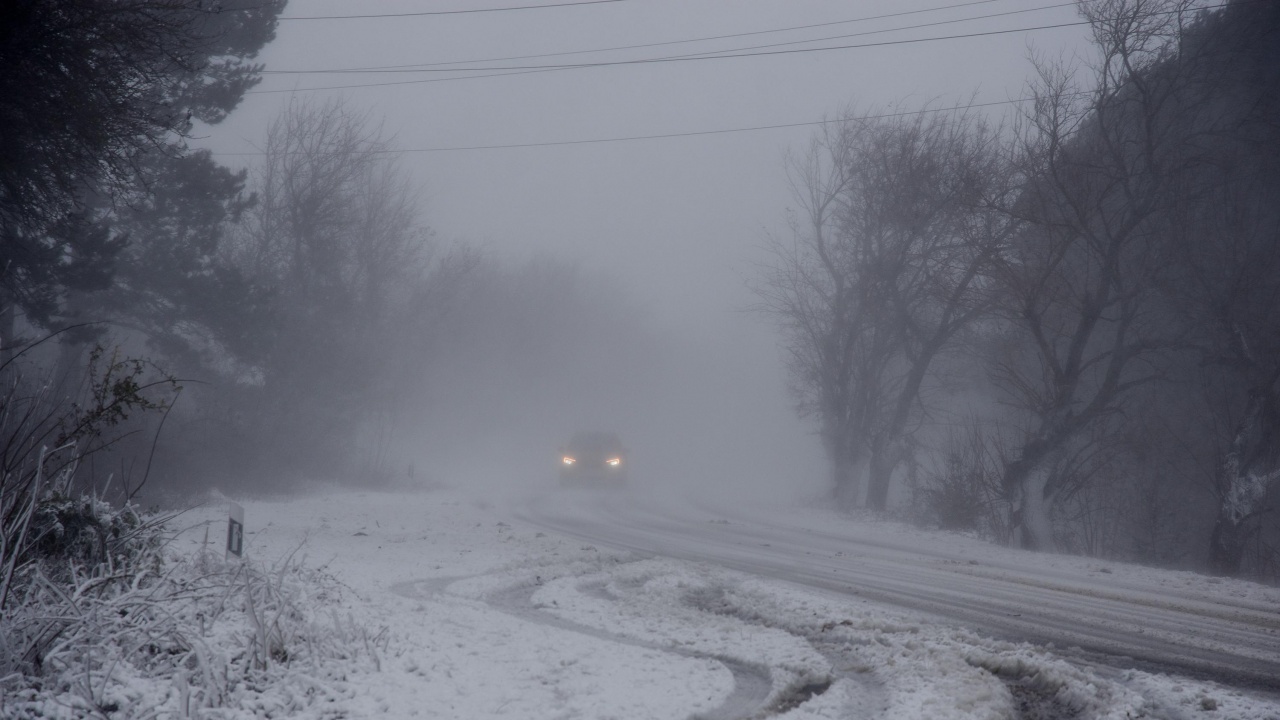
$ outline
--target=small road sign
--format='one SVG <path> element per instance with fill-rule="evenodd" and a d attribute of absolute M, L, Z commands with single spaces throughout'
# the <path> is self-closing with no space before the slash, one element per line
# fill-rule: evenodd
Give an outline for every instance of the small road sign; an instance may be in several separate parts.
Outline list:
<path fill-rule="evenodd" d="M 226 556 L 228 560 L 233 555 L 238 558 L 242 557 L 243 545 L 244 513 L 242 507 L 236 503 L 229 503 L 229 514 L 226 547 Z"/>

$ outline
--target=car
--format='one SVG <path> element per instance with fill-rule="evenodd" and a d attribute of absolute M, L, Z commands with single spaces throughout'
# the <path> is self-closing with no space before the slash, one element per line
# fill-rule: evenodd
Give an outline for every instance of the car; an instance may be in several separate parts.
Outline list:
<path fill-rule="evenodd" d="M 560 447 L 560 480 L 562 485 L 587 486 L 615 486 L 625 484 L 628 471 L 627 451 L 616 434 L 609 432 L 592 431 L 575 433 L 567 445 Z"/>

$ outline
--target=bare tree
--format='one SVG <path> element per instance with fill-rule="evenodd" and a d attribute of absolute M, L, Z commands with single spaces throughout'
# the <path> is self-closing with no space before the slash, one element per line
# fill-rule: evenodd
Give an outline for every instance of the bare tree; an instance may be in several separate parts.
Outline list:
<path fill-rule="evenodd" d="M 1280 78 L 1280 64 L 1272 51 L 1280 24 L 1280 11 L 1274 5 L 1239 3 L 1205 20 L 1190 41 L 1208 58 L 1197 85 L 1201 103 L 1213 113 L 1206 118 L 1186 120 L 1198 130 L 1196 163 L 1181 175 L 1175 192 L 1179 201 L 1168 215 L 1165 231 L 1177 268 L 1164 287 L 1187 324 L 1202 372 L 1213 375 L 1200 383 L 1219 389 L 1209 410 L 1224 421 L 1218 435 L 1220 459 L 1213 471 L 1214 488 L 1220 503 L 1210 542 L 1209 561 L 1212 571 L 1233 575 L 1241 573 L 1246 544 L 1259 532 L 1269 490 L 1280 485 L 1280 318 L 1280 197 L 1280 103 L 1275 99 L 1274 86 Z M 1208 431 L 1213 423 L 1202 421 Z"/>
<path fill-rule="evenodd" d="M 301 304 L 318 307 L 364 299 L 378 302 L 370 293 L 369 273 L 413 272 L 405 263 L 415 243 L 416 192 L 403 178 L 387 139 L 365 114 L 336 99 L 320 103 L 294 99 L 269 127 L 264 152 L 265 158 L 255 183 L 260 200 L 238 251 L 239 260 L 253 272 L 281 277 Z"/>
<path fill-rule="evenodd" d="M 419 219 L 419 192 L 401 169 L 384 133 L 368 116 L 339 101 L 316 103 L 299 100 L 291 102 L 268 130 L 263 164 L 255 178 L 259 200 L 230 252 L 236 264 L 254 282 L 275 287 L 272 343 L 262 362 L 264 417 L 289 418 L 287 422 L 267 420 L 266 428 L 294 458 L 326 456 L 357 441 L 361 424 L 387 409 L 395 397 L 391 347 L 402 332 L 403 306 L 416 296 L 427 277 L 429 234 Z"/>
<path fill-rule="evenodd" d="M 1262 517 L 1273 510 L 1265 503 L 1270 489 L 1280 484 L 1280 327 L 1274 313 L 1280 302 L 1280 189 L 1275 180 L 1277 170 L 1245 143 L 1237 143 L 1231 158 L 1219 153 L 1217 168 L 1201 168 L 1178 210 L 1170 214 L 1168 231 L 1178 267 L 1166 287 L 1186 323 L 1199 369 L 1190 381 L 1209 389 L 1199 420 L 1201 433 L 1217 443 L 1217 461 L 1206 471 L 1218 501 L 1217 517 L 1209 542 L 1209 564 L 1214 573 L 1240 575 L 1246 545 L 1259 530 Z"/>
<path fill-rule="evenodd" d="M 993 209 L 1008 191 L 1006 167 L 997 148 L 997 133 L 971 116 L 926 114 L 884 126 L 862 135 L 854 193 L 862 200 L 849 203 L 842 224 L 846 235 L 859 238 L 873 248 L 867 275 L 882 304 L 873 319 L 879 333 L 891 341 L 893 361 L 882 380 L 887 403 L 874 424 L 870 438 L 870 467 L 867 504 L 884 510 L 895 470 L 909 458 L 912 429 L 922 421 L 922 391 L 936 361 L 959 332 L 989 309 L 990 294 L 986 274 L 1014 224 Z"/>
<path fill-rule="evenodd" d="M 1202 318 L 1212 323 L 1203 329 L 1218 340 L 1205 346 L 1207 361 L 1231 374 L 1239 391 L 1234 400 L 1236 421 L 1216 480 L 1220 509 L 1210 542 L 1210 567 L 1217 573 L 1239 575 L 1245 546 L 1265 513 L 1275 511 L 1264 502 L 1271 488 L 1280 484 L 1280 325 L 1273 314 L 1280 303 L 1280 220 L 1275 211 L 1280 201 L 1272 168 L 1266 203 L 1254 208 L 1264 217 L 1249 217 L 1246 210 L 1227 222 L 1219 239 L 1229 243 L 1229 247 L 1215 246 L 1222 255 L 1204 259 L 1201 251 L 1192 250 L 1194 258 L 1206 261 L 1193 267 L 1198 269 L 1195 289 L 1203 293 Z M 1223 199 L 1227 204 L 1240 198 L 1228 196 Z"/>
<path fill-rule="evenodd" d="M 1000 272 L 1006 316 L 1028 338 L 1025 355 L 1000 363 L 998 380 L 1026 415 L 1025 438 L 1003 469 L 1003 485 L 1011 503 L 1017 543 L 1029 548 L 1053 547 L 1048 511 L 1079 475 L 1062 464 L 1096 425 L 1122 410 L 1131 390 L 1159 377 L 1158 354 L 1169 346 L 1171 323 L 1153 297 L 1168 254 L 1160 250 L 1156 219 L 1170 208 L 1170 188 L 1179 168 L 1186 165 L 1184 126 L 1174 120 L 1192 111 L 1188 96 L 1191 58 L 1179 54 L 1177 45 L 1190 4 L 1183 0 L 1100 0 L 1080 4 L 1092 26 L 1096 55 L 1086 90 L 1077 85 L 1074 71 L 1039 61 L 1040 81 L 1034 89 L 1035 101 L 1018 132 L 1019 166 L 1026 183 L 1012 211 L 1025 225 L 1017 243 L 1001 256 Z"/>
<path fill-rule="evenodd" d="M 766 308 L 780 319 L 786 333 L 792 379 L 802 412 L 816 417 L 833 472 L 836 495 L 846 508 L 859 503 L 865 477 L 868 506 L 884 509 L 895 470 L 911 456 L 910 439 L 922 416 L 921 394 L 934 362 L 956 335 L 987 307 L 984 273 L 1010 225 L 1008 218 L 990 210 L 1005 185 L 995 132 L 968 113 L 925 112 L 885 117 L 848 116 L 828 125 L 816 136 L 805 159 L 791 164 L 792 191 L 806 217 L 795 225 L 791 243 L 774 243 L 775 260 L 759 290 Z"/>
<path fill-rule="evenodd" d="M 872 370 L 859 361 L 858 345 L 866 345 L 865 318 L 868 302 L 855 283 L 856 262 L 845 254 L 853 250 L 837 239 L 836 217 L 842 204 L 847 201 L 851 145 L 846 136 L 854 129 L 851 123 L 835 121 L 824 124 L 812 140 L 804 158 L 791 158 L 787 167 L 792 193 L 804 218 L 792 217 L 792 241 L 778 241 L 773 244 L 774 261 L 755 290 L 760 295 L 764 309 L 778 318 L 785 336 L 791 385 L 801 415 L 815 418 L 830 467 L 834 491 L 842 506 L 856 506 L 861 496 L 862 463 L 867 454 L 864 412 L 874 404 L 863 394 L 879 386 L 861 379 Z"/>

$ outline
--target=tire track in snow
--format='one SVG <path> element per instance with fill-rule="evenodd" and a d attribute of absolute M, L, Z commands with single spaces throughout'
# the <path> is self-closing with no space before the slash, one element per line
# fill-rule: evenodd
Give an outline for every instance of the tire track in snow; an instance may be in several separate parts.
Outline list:
<path fill-rule="evenodd" d="M 536 506 L 518 517 L 532 525 L 617 548 L 717 565 L 888 605 L 913 609 L 953 622 L 958 621 L 1004 639 L 1052 644 L 1059 655 L 1074 657 L 1088 665 L 1178 674 L 1272 692 L 1280 689 L 1280 637 L 1276 633 L 1280 613 L 1231 604 L 1203 613 L 1203 601 L 1181 597 L 1161 603 L 1123 590 L 1101 594 L 1005 568 L 1000 577 L 943 567 L 920 563 L 920 554 L 902 547 L 833 536 L 792 527 L 740 522 L 713 525 L 672 519 L 602 497 L 591 501 L 589 515 L 568 517 Z M 849 554 L 839 557 L 828 556 L 837 546 Z"/>
<path fill-rule="evenodd" d="M 773 689 L 773 677 L 769 667 L 718 654 L 706 653 L 641 640 L 573 622 L 540 609 L 531 597 L 541 585 L 535 583 L 516 585 L 484 596 L 485 603 L 499 611 L 522 620 L 607 641 L 694 659 L 718 662 L 732 674 L 735 688 L 718 707 L 692 716 L 693 720 L 737 720 L 766 717 L 772 714 L 769 699 Z M 453 576 L 404 582 L 391 586 L 392 593 L 417 600 L 448 593 L 448 587 L 455 582 L 470 578 Z M 578 590 L 613 602 L 618 599 L 604 591 L 602 583 L 583 583 Z M 807 694 L 804 699 L 814 694 L 813 687 L 794 688 L 794 694 Z M 784 697 L 778 701 L 786 709 L 799 705 Z"/>

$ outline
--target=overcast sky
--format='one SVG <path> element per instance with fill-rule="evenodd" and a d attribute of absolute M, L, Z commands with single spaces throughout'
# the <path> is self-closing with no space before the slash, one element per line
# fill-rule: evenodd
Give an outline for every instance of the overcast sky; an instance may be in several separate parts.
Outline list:
<path fill-rule="evenodd" d="M 466 240 L 515 259 L 545 252 L 577 260 L 585 272 L 612 278 L 649 310 L 655 323 L 703 342 L 703 357 L 690 367 L 723 369 L 716 382 L 731 399 L 724 410 L 748 425 L 735 434 L 748 447 L 754 435 L 777 440 L 750 463 L 779 472 L 816 448 L 790 410 L 774 332 L 765 319 L 742 311 L 753 302 L 746 285 L 768 235 L 783 233 L 788 197 L 783 166 L 786 150 L 804 146 L 816 122 L 854 104 L 859 110 L 950 106 L 959 102 L 998 103 L 1021 97 L 1030 74 L 1029 49 L 1052 55 L 1074 52 L 1085 36 L 1072 3 L 1047 0 L 621 0 L 536 9 L 426 14 L 554 3 L 544 0 L 290 0 L 275 41 L 260 56 L 270 73 L 236 112 L 204 141 L 228 164 L 251 164 L 262 141 L 267 121 L 296 93 L 320 98 L 335 94 L 382 117 L 427 195 L 426 219 L 442 240 Z M 294 72 L 429 64 L 432 72 Z M 745 57 L 654 62 L 625 62 L 720 51 Z M 301 19 L 359 14 L 398 15 L 393 17 Z M 529 69 L 566 63 L 591 66 L 558 70 Z M 682 137 L 630 140 L 620 138 L 674 134 Z M 535 147 L 457 150 L 525 144 Z M 491 69 L 437 72 L 452 67 Z"/>

